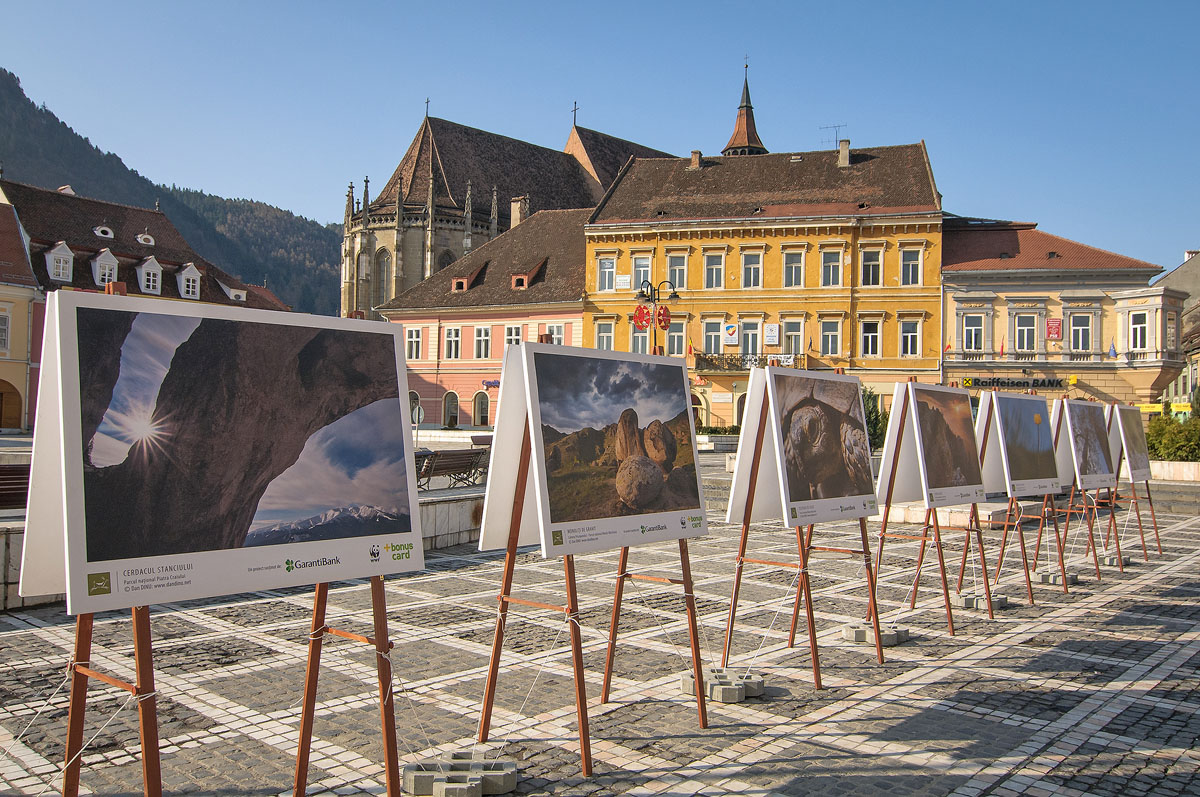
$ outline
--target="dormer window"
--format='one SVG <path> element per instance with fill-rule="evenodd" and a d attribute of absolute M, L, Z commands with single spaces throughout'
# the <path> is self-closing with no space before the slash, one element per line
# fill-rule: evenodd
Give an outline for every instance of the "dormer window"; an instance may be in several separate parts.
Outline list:
<path fill-rule="evenodd" d="M 232 288 L 219 280 L 218 279 L 217 283 L 231 300 L 235 302 L 246 302 L 247 298 L 247 293 L 245 289 Z"/>
<path fill-rule="evenodd" d="M 93 279 L 95 284 L 101 288 L 117 280 L 118 260 L 109 249 L 105 247 L 92 261 Z"/>
<path fill-rule="evenodd" d="M 181 297 L 188 299 L 198 300 L 200 296 L 200 283 L 201 273 L 193 263 L 187 263 L 177 274 L 178 287 Z"/>
<path fill-rule="evenodd" d="M 136 269 L 141 293 L 161 296 L 161 281 L 162 267 L 153 256 L 141 262 Z"/>
<path fill-rule="evenodd" d="M 109 239 L 113 239 L 114 235 L 113 230 L 109 227 L 105 225 L 100 225 L 92 229 L 94 234 L 98 237 Z"/>
<path fill-rule="evenodd" d="M 457 278 L 453 280 L 452 292 L 463 292 L 467 290 L 467 280 L 464 278 Z"/>
<path fill-rule="evenodd" d="M 512 288 L 515 290 L 524 290 L 527 286 L 527 279 L 525 275 L 520 275 L 518 276 L 513 276 L 512 281 Z"/>
<path fill-rule="evenodd" d="M 65 242 L 59 242 L 56 246 L 46 252 L 46 261 L 47 273 L 52 281 L 68 283 L 73 280 L 73 266 L 74 254 Z"/>
<path fill-rule="evenodd" d="M 155 240 L 149 233 L 143 233 L 136 236 L 138 243 L 147 246 L 155 246 Z"/>

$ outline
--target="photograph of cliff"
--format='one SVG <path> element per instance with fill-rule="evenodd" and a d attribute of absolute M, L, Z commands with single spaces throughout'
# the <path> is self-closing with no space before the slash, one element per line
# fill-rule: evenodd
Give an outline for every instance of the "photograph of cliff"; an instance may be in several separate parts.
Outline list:
<path fill-rule="evenodd" d="M 700 501 L 690 417 L 690 396 L 680 367 L 606 358 L 537 352 L 533 357 L 546 469 L 551 522 L 558 523 L 700 508 Z"/>
<path fill-rule="evenodd" d="M 995 393 L 1010 481 L 1015 482 L 1057 478 L 1057 466 L 1054 453 L 1053 434 L 1046 400 L 1040 397 Z"/>
<path fill-rule="evenodd" d="M 405 416 L 400 399 L 394 336 L 389 334 L 78 307 L 77 314 L 85 523 L 89 562 L 411 531 L 404 438 Z"/>
<path fill-rule="evenodd" d="M 872 495 L 874 490 L 870 460 L 871 454 L 858 382 L 827 379 L 805 375 L 773 373 L 773 386 L 777 416 L 782 438 L 782 451 L 789 503 L 831 498 Z"/>
<path fill-rule="evenodd" d="M 1120 428 L 1125 456 L 1131 473 L 1147 474 L 1147 479 L 1151 468 L 1148 450 L 1148 446 L 1140 410 L 1131 406 L 1117 406 L 1117 411 L 1119 418 Z"/>
<path fill-rule="evenodd" d="M 975 441 L 972 414 L 969 396 L 964 392 L 941 390 L 918 384 L 913 384 L 922 457 L 930 490 L 971 485 L 982 485 L 982 478 Z"/>
<path fill-rule="evenodd" d="M 1111 453 L 1108 443 L 1108 432 L 1104 414 L 1104 405 L 1094 402 L 1066 401 L 1066 407 L 1077 474 L 1081 477 L 1113 474 L 1114 470 Z"/>

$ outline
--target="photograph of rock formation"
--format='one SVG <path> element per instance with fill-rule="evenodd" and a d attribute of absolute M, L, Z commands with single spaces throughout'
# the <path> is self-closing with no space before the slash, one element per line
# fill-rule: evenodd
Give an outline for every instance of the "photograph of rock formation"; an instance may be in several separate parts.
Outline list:
<path fill-rule="evenodd" d="M 1066 401 L 1066 405 L 1072 438 L 1072 445 L 1078 474 L 1082 476 L 1095 475 L 1108 475 L 1114 472 L 1111 454 L 1108 444 L 1108 433 L 1102 404 L 1091 402 Z"/>
<path fill-rule="evenodd" d="M 1147 472 L 1151 469 L 1147 441 L 1140 411 L 1136 407 L 1126 406 L 1121 406 L 1117 408 L 1120 423 L 1125 456 L 1131 471 L 1138 471 Z"/>
<path fill-rule="evenodd" d="M 602 358 L 537 352 L 533 358 L 545 459 L 551 521 L 557 523 L 700 508 L 700 502 L 690 416 L 690 396 L 680 367 Z"/>
<path fill-rule="evenodd" d="M 1009 476 L 1012 482 L 1057 478 L 1057 469 L 1054 451 L 1053 436 L 1047 404 L 1044 398 L 997 393 L 996 402 L 1004 436 L 1005 453 L 1010 472 Z"/>
<path fill-rule="evenodd" d="M 782 448 L 789 503 L 820 499 L 872 495 L 874 490 L 870 459 L 871 455 L 859 384 L 855 381 L 845 381 L 774 372 L 774 392 L 782 439 Z"/>
<path fill-rule="evenodd" d="M 983 484 L 975 441 L 970 399 L 965 392 L 939 390 L 913 383 L 922 456 L 930 490 L 941 488 Z"/>
<path fill-rule="evenodd" d="M 89 562 L 411 531 L 404 437 L 405 413 L 401 403 L 393 335 L 79 307 L 77 313 L 85 522 Z"/>

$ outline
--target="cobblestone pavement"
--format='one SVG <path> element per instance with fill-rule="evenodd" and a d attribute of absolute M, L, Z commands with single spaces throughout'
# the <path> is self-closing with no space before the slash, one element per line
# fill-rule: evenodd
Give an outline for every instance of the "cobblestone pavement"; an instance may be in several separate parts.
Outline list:
<path fill-rule="evenodd" d="M 841 641 L 840 628 L 864 616 L 866 596 L 860 560 L 821 557 L 811 563 L 823 689 L 815 690 L 804 630 L 795 648 L 786 647 L 795 571 L 748 565 L 733 643 L 735 664 L 765 673 L 766 693 L 739 704 L 709 704 L 709 729 L 699 729 L 693 700 L 680 692 L 679 673 L 689 666 L 684 604 L 679 587 L 633 582 L 627 586 L 611 703 L 598 704 L 617 553 L 577 557 L 595 775 L 580 778 L 568 629 L 560 614 L 517 606 L 510 614 L 492 736 L 480 749 L 518 761 L 520 794 L 1113 794 L 1198 794 L 1200 781 L 1200 517 L 1159 516 L 1164 553 L 1143 562 L 1134 527 L 1124 530 L 1125 550 L 1135 556 L 1123 574 L 1107 566 L 1100 581 L 1080 561 L 1078 583 L 1067 596 L 1057 587 L 1035 585 L 1036 606 L 1028 606 L 1017 557 L 1011 549 L 998 592 L 1010 600 L 992 621 L 982 611 L 955 611 L 955 636 L 948 635 L 935 560 L 927 558 L 916 610 L 906 609 L 918 543 L 888 540 L 879 586 L 885 621 L 910 628 L 911 641 L 886 650 L 887 664 L 877 665 L 872 648 Z M 312 591 L 296 588 L 152 608 L 164 787 L 169 794 L 242 795 L 290 794 Z M 396 716 L 404 761 L 472 748 L 494 626 L 502 557 L 462 547 L 429 554 L 427 572 L 386 581 L 398 690 Z M 65 734 L 64 666 L 72 648 L 73 625 L 60 606 L 0 615 L 0 794 L 54 794 Z M 332 638 L 325 647 L 309 783 L 314 794 L 383 794 L 374 655 L 358 643 Z M 136 715 L 123 692 L 92 682 L 83 785 L 100 794 L 141 794 Z M 738 528 L 715 522 L 709 536 L 691 542 L 704 659 L 718 663 L 730 593 Z M 131 678 L 131 635 L 127 612 L 97 616 L 93 662 Z M 519 558 L 516 595 L 547 602 L 563 602 L 563 565 L 528 551 Z M 348 582 L 330 589 L 329 622 L 369 634 L 370 600 L 366 582 Z M 795 560 L 795 533 L 765 524 L 752 528 L 751 557 Z M 632 549 L 631 570 L 671 576 L 679 572 L 678 548 L 671 542 Z M 820 525 L 816 540 L 833 546 L 857 541 L 857 523 Z M 963 535 L 947 531 L 946 562 L 956 568 Z M 1081 561 L 1083 538 L 1074 538 L 1069 551 Z M 969 567 L 964 591 L 978 584 Z"/>

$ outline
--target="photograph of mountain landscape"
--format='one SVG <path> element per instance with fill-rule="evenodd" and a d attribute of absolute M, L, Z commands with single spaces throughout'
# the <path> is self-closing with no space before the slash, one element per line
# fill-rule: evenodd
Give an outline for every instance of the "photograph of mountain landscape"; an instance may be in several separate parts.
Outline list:
<path fill-rule="evenodd" d="M 1004 458 L 1010 482 L 1017 483 L 1038 480 L 1056 480 L 1058 475 L 1047 401 L 1041 397 L 1016 394 L 994 393 L 1004 450 Z"/>
<path fill-rule="evenodd" d="M 871 455 L 858 379 L 827 378 L 796 372 L 771 371 L 775 409 L 782 439 L 783 468 L 789 503 L 855 496 L 875 496 L 870 459 Z"/>
<path fill-rule="evenodd" d="M 406 467 L 405 421 L 393 334 L 210 317 L 155 313 L 82 307 L 76 308 L 84 509 L 88 562 L 407 532 L 412 530 Z"/>
<path fill-rule="evenodd" d="M 544 451 L 551 522 L 558 523 L 700 508 L 700 500 L 690 416 L 690 396 L 681 366 L 581 355 L 537 352 L 533 355 L 533 369 Z"/>
<path fill-rule="evenodd" d="M 1093 489 L 1110 484 L 1114 470 L 1111 453 L 1108 444 L 1108 435 L 1103 405 L 1096 402 L 1069 400 L 1065 402 L 1075 467 L 1080 489 Z"/>
<path fill-rule="evenodd" d="M 928 490 L 983 484 L 975 440 L 970 398 L 966 392 L 913 383 L 912 387 L 915 400 L 918 437 Z"/>

